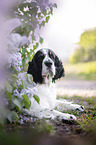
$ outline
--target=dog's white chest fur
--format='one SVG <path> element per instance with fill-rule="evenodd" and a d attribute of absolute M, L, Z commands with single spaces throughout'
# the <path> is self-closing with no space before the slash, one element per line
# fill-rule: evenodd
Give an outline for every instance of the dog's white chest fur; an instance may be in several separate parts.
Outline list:
<path fill-rule="evenodd" d="M 46 108 L 51 109 L 55 107 L 56 99 L 56 95 L 55 84 L 51 83 L 49 86 L 46 84 L 37 85 L 37 90 L 36 95 L 39 97 L 40 101 L 40 106 L 42 106 L 42 108 Z"/>

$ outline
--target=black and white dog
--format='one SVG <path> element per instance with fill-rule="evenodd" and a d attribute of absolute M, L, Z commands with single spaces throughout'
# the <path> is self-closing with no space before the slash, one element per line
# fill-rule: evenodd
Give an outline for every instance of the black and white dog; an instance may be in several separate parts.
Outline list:
<path fill-rule="evenodd" d="M 55 108 L 59 109 L 63 108 L 63 110 L 70 110 L 68 109 L 77 110 L 75 109 L 82 111 L 85 109 L 82 106 L 65 101 L 67 100 L 61 101 L 56 99 L 55 82 L 55 80 L 64 76 L 64 69 L 62 63 L 52 50 L 48 49 L 42 49 L 38 51 L 37 52 L 34 56 L 31 62 L 29 62 L 29 65 L 27 73 L 32 75 L 33 76 L 33 80 L 36 84 L 37 91 L 35 93 L 40 99 L 40 103 L 38 104 L 32 96 L 31 103 L 31 107 L 29 111 L 28 112 L 29 114 L 34 115 L 40 118 L 50 118 L 54 119 L 58 117 L 58 119 L 61 119 L 75 121 L 76 119 L 77 118 L 73 115 L 67 113 L 63 113 L 59 111 L 55 110 Z"/>

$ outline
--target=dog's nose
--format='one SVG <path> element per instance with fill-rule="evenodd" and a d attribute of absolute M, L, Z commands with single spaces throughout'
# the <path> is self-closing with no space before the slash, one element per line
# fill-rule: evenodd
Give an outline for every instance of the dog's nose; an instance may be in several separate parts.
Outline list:
<path fill-rule="evenodd" d="M 52 63 L 48 61 L 47 60 L 44 64 L 48 67 L 50 68 L 52 64 Z"/>

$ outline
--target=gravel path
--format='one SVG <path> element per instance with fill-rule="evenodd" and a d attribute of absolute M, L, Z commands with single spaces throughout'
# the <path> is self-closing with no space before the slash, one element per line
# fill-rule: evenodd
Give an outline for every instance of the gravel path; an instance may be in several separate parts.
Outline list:
<path fill-rule="evenodd" d="M 56 87 L 57 92 L 57 96 L 65 96 L 63 95 L 71 96 L 75 95 L 87 97 L 96 96 L 96 81 L 89 81 L 75 80 L 60 80 L 56 82 L 56 85 L 57 89 Z"/>

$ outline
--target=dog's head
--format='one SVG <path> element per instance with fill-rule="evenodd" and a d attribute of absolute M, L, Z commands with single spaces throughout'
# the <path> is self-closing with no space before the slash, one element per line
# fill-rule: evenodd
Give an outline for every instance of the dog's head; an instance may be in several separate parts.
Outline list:
<path fill-rule="evenodd" d="M 62 63 L 52 50 L 48 49 L 42 49 L 38 51 L 37 52 L 34 56 L 31 62 L 29 62 L 29 65 L 27 73 L 31 74 L 33 77 L 33 81 L 36 83 L 41 83 L 39 84 L 45 83 L 45 79 L 49 79 L 51 78 L 54 83 L 55 81 L 55 80 L 62 77 L 63 75 L 64 77 L 64 69 Z"/>

